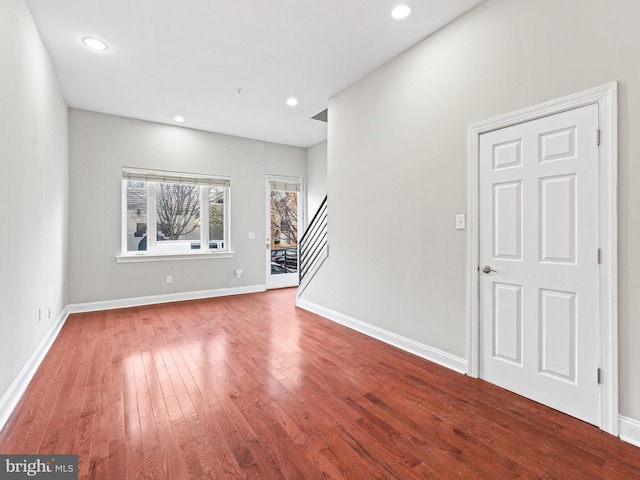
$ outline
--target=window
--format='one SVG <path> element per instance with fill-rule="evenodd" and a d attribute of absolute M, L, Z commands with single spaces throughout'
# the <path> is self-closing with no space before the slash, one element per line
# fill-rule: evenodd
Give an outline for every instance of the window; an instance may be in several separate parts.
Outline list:
<path fill-rule="evenodd" d="M 230 183 L 228 177 L 216 177 L 192 174 L 123 168 L 122 176 L 123 194 L 123 231 L 122 254 L 141 256 L 229 252 L 229 205 Z"/>

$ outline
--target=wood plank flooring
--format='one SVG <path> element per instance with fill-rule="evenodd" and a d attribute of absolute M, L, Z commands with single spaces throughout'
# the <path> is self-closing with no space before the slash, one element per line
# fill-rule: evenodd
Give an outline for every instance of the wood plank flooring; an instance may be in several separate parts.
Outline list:
<path fill-rule="evenodd" d="M 168 479 L 172 480 L 227 479 L 534 479 L 640 479 L 640 450 L 587 424 L 473 378 L 460 375 L 294 307 L 294 290 L 287 289 L 256 294 L 74 315 L 69 318 L 26 393 L 0 434 L 0 453 L 78 453 L 80 479 Z"/>

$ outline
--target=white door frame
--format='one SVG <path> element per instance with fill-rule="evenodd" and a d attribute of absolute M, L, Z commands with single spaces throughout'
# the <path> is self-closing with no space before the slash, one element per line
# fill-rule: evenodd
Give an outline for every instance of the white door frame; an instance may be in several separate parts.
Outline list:
<path fill-rule="evenodd" d="M 601 371 L 600 398 L 600 417 L 599 428 L 611 434 L 618 436 L 618 343 L 617 238 L 618 233 L 617 218 L 617 81 L 609 84 L 468 126 L 468 182 L 467 282 L 467 305 L 468 375 L 477 378 L 479 374 L 480 354 L 479 334 L 480 320 L 479 295 L 479 173 L 479 139 L 481 134 L 592 104 L 597 104 L 599 108 L 599 127 L 600 133 L 598 182 L 599 186 L 599 247 L 601 251 L 601 266 L 599 274 L 599 341 L 600 345 L 599 366 Z"/>
<path fill-rule="evenodd" d="M 299 241 L 306 229 L 306 200 L 305 179 L 302 177 L 271 174 L 267 174 L 266 179 L 266 217 L 267 221 L 266 230 L 266 244 L 267 248 L 266 259 L 266 288 L 271 289 L 295 286 L 298 286 L 299 270 L 295 273 L 296 278 L 294 286 L 289 278 L 291 274 L 285 274 L 276 276 L 275 278 L 271 276 L 270 266 L 271 234 L 271 215 L 270 182 L 275 181 L 296 183 L 300 183 L 300 189 L 298 197 L 298 236 L 297 241 Z"/>

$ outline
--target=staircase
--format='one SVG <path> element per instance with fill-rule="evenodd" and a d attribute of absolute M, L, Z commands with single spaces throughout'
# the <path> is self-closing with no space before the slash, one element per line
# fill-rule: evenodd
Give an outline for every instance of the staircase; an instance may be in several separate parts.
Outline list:
<path fill-rule="evenodd" d="M 327 232 L 328 228 L 327 215 L 328 207 L 326 195 L 304 234 L 299 242 L 299 286 L 297 292 L 298 297 L 306 287 L 324 261 L 328 256 L 328 243 Z"/>

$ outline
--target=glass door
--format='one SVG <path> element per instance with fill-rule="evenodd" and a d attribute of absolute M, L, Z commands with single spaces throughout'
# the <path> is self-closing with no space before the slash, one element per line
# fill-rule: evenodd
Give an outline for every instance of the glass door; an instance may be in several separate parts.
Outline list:
<path fill-rule="evenodd" d="M 298 272 L 298 240 L 303 228 L 303 183 L 301 178 L 268 176 L 267 181 L 267 243 L 267 289 L 297 286 L 299 281 Z"/>

